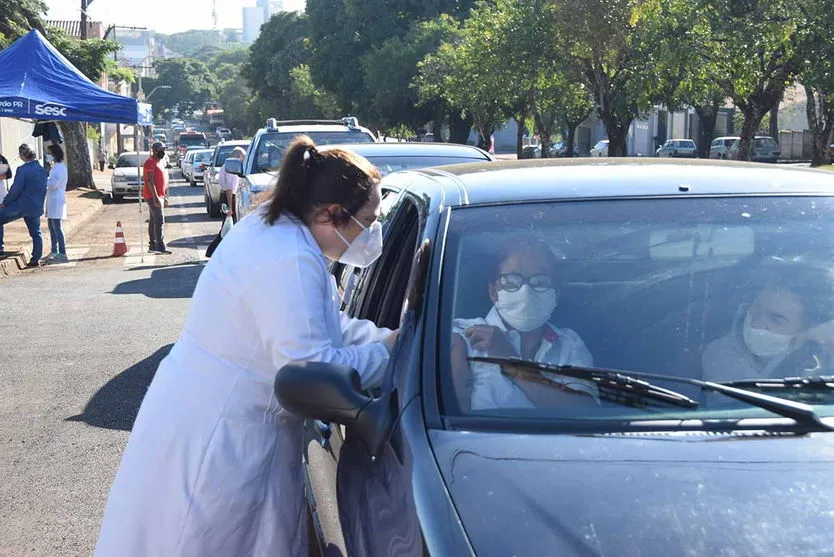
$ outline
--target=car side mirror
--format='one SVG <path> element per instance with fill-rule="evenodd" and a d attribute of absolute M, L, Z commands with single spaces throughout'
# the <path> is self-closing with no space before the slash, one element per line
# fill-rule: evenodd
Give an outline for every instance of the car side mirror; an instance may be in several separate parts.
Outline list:
<path fill-rule="evenodd" d="M 226 172 L 235 175 L 242 177 L 243 175 L 243 161 L 235 158 L 230 158 L 225 160 L 224 167 Z"/>
<path fill-rule="evenodd" d="M 377 456 L 390 432 L 396 415 L 396 397 L 394 393 L 373 399 L 363 393 L 359 374 L 355 369 L 341 365 L 318 362 L 297 362 L 285 365 L 276 374 L 274 385 L 275 394 L 279 403 L 290 412 L 301 417 L 340 424 L 358 433 L 370 454 Z"/>

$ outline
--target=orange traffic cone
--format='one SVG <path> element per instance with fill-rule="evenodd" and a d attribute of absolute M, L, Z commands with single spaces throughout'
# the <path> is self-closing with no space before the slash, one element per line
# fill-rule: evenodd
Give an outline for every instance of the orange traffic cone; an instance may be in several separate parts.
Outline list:
<path fill-rule="evenodd" d="M 120 221 L 117 221 L 115 235 L 113 254 L 113 256 L 120 256 L 125 255 L 128 251 L 128 247 L 125 240 L 122 225 Z"/>

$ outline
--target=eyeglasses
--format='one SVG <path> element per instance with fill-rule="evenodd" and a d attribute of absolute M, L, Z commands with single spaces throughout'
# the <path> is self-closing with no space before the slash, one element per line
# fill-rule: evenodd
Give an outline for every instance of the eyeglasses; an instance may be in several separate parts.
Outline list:
<path fill-rule="evenodd" d="M 517 292 L 523 285 L 528 284 L 532 290 L 539 292 L 543 292 L 556 287 L 554 280 L 550 275 L 544 274 L 540 274 L 534 275 L 528 278 L 516 273 L 499 275 L 499 284 L 504 291 L 511 292 Z"/>

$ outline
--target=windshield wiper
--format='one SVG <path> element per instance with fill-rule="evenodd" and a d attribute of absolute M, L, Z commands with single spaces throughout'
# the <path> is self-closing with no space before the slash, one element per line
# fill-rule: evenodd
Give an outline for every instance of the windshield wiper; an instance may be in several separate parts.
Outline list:
<path fill-rule="evenodd" d="M 645 381 L 639 381 L 635 378 L 659 380 L 694 385 L 708 391 L 713 391 L 793 420 L 798 424 L 824 430 L 834 431 L 834 427 L 825 424 L 815 412 L 813 406 L 740 388 L 734 382 L 723 384 L 689 378 L 641 372 L 582 366 L 548 364 L 516 358 L 486 357 L 471 357 L 467 360 L 503 365 L 516 366 L 529 370 L 537 370 L 538 376 L 544 371 L 576 378 L 591 380 L 602 386 L 627 385 L 631 382 L 636 389 L 643 389 L 646 395 L 655 398 L 672 394 L 682 398 L 680 404 L 692 408 L 698 408 L 698 403 L 680 393 L 661 388 Z M 662 391 L 666 394 L 657 396 L 658 390 Z"/>
<path fill-rule="evenodd" d="M 834 376 L 809 376 L 804 377 L 768 378 L 742 380 L 722 381 L 721 385 L 737 387 L 750 387 L 762 389 L 801 389 L 825 391 L 830 390 L 834 390 Z"/>
<path fill-rule="evenodd" d="M 676 406 L 693 409 L 698 407 L 698 402 L 681 393 L 660 387 L 651 383 L 635 378 L 633 374 L 612 370 L 579 366 L 564 365 L 560 366 L 515 358 L 487 357 L 471 357 L 467 360 L 510 366 L 518 366 L 521 373 L 533 376 L 535 380 L 544 379 L 543 383 L 562 388 L 561 384 L 546 377 L 542 372 L 551 372 L 556 374 L 593 381 L 601 388 L 607 388 L 626 395 L 634 395 L 641 398 L 652 398 Z"/>

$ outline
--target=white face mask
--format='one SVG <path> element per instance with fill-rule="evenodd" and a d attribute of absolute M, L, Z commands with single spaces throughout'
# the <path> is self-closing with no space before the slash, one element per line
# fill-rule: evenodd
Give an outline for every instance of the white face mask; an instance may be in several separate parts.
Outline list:
<path fill-rule="evenodd" d="M 772 358 L 783 354 L 787 352 L 793 339 L 793 335 L 788 335 L 777 333 L 764 329 L 757 329 L 752 327 L 750 315 L 747 312 L 743 326 L 742 333 L 745 344 L 754 355 L 761 358 Z"/>
<path fill-rule="evenodd" d="M 557 297 L 555 289 L 548 289 L 542 292 L 536 292 L 526 283 L 518 290 L 514 292 L 503 290 L 498 290 L 495 306 L 503 320 L 509 325 L 518 331 L 527 332 L 534 330 L 548 322 L 557 305 Z"/>
<path fill-rule="evenodd" d="M 54 162 L 54 158 L 53 155 L 47 154 L 46 159 L 47 162 L 51 164 L 52 163 Z"/>
<path fill-rule="evenodd" d="M 5 175 L 9 168 L 9 166 L 5 164 L 0 164 L 0 179 L 4 179 Z"/>
<path fill-rule="evenodd" d="M 337 234 L 347 246 L 345 252 L 339 257 L 338 261 L 345 264 L 362 268 L 367 267 L 379 258 L 382 252 L 382 233 L 380 221 L 375 221 L 370 227 L 366 227 L 359 221 L 355 217 L 351 216 L 354 222 L 364 229 L 351 243 L 335 228 Z"/>

